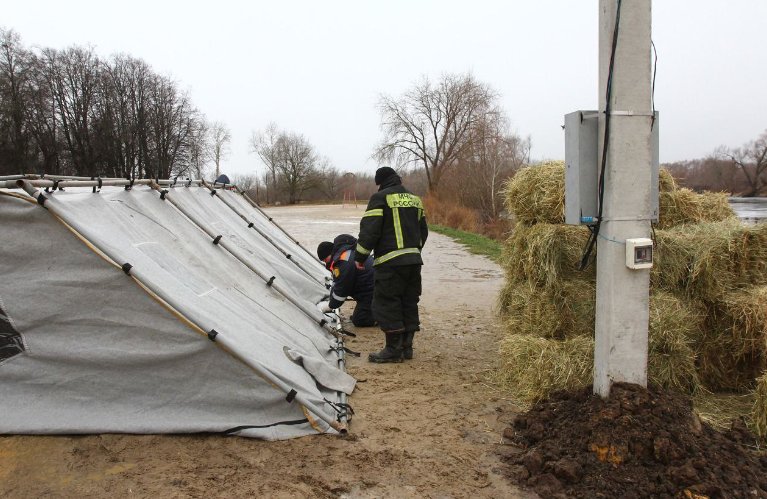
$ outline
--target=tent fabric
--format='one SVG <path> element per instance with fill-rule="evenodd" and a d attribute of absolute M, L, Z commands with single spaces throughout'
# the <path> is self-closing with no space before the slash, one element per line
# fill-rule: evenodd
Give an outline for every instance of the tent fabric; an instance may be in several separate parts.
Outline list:
<path fill-rule="evenodd" d="M 259 230 L 265 233 L 269 233 L 280 246 L 294 258 L 301 262 L 302 266 L 309 269 L 312 275 L 316 278 L 324 282 L 326 277 L 331 276 L 322 264 L 320 264 L 315 254 L 309 252 L 300 246 L 290 238 L 287 234 L 280 230 L 274 230 L 274 224 L 257 208 L 250 204 L 244 196 L 240 195 L 233 191 L 223 190 L 218 190 L 218 195 L 226 200 L 237 208 L 238 213 L 241 213 L 254 223 Z"/>
<path fill-rule="evenodd" d="M 336 338 L 218 244 L 213 244 L 203 230 L 148 187 L 135 186 L 132 190 L 105 187 L 95 194 L 89 189 L 69 189 L 49 194 L 46 204 L 65 214 L 74 226 L 87 228 L 86 243 L 42 205 L 0 194 L 0 221 L 3 231 L 0 253 L 0 303 L 5 320 L 21 338 L 24 350 L 0 361 L 0 433 L 98 433 L 102 432 L 161 433 L 222 432 L 267 439 L 281 439 L 333 430 L 325 420 L 335 418 L 339 387 L 350 392 L 355 380 L 336 367 L 338 358 L 331 348 Z M 283 281 L 303 301 L 314 304 L 326 294 L 325 287 L 257 237 L 237 227 L 233 211 L 198 187 L 172 189 L 171 195 L 248 251 L 254 262 Z M 141 284 L 96 250 L 100 247 L 120 255 L 147 279 Z M 231 348 L 224 348 L 178 314 L 212 325 Z M 295 391 L 324 414 L 313 414 L 263 375 L 267 374 Z M 160 291 L 182 305 L 176 312 L 147 292 L 146 288 Z M 286 349 L 307 360 L 299 364 L 286 355 Z M 303 366 L 313 365 L 314 375 Z"/>
<path fill-rule="evenodd" d="M 345 378 L 341 377 L 335 370 L 326 363 L 316 357 L 306 356 L 299 351 L 292 350 L 287 348 L 284 349 L 286 354 L 292 361 L 304 367 L 315 379 L 320 385 L 325 386 L 350 395 L 355 387 L 356 380 L 347 374 Z"/>
<path fill-rule="evenodd" d="M 244 221 L 234 211 L 230 209 L 216 196 L 211 196 L 207 189 L 196 187 L 172 189 L 169 195 L 184 211 L 192 213 L 199 220 L 237 246 L 247 254 L 249 261 L 285 282 L 295 295 L 303 298 L 312 304 L 318 303 L 328 291 L 318 278 L 323 274 L 311 276 L 289 260 L 255 230 L 248 228 Z M 264 233 L 276 233 L 273 227 L 264 226 Z M 304 268 L 318 268 L 312 261 L 310 266 Z M 224 193 L 228 192 L 237 196 L 229 191 L 216 191 Z"/>
<path fill-rule="evenodd" d="M 24 348 L 21 336 L 16 329 L 11 318 L 4 312 L 2 301 L 0 301 L 0 362 L 12 357 L 22 352 Z"/>

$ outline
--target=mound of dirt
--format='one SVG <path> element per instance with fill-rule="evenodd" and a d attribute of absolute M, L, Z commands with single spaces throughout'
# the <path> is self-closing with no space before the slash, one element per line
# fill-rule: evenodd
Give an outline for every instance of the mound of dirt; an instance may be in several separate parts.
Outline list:
<path fill-rule="evenodd" d="M 608 401 L 593 395 L 591 387 L 577 391 L 559 392 L 536 404 L 529 412 L 519 415 L 503 434 L 522 450 L 507 456 L 510 479 L 533 489 L 543 498 L 574 497 L 578 498 L 611 497 L 633 498 L 648 497 L 734 497 L 767 498 L 767 456 L 753 451 L 754 437 L 741 422 L 722 434 L 701 421 L 693 411 L 690 398 L 653 388 L 645 389 L 637 385 L 619 383 L 613 386 Z"/>

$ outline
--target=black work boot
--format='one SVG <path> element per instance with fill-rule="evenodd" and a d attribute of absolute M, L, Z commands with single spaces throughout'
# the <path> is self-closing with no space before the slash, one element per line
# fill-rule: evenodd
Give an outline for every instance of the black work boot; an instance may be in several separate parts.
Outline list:
<path fill-rule="evenodd" d="M 404 359 L 409 360 L 413 358 L 413 350 L 412 346 L 415 332 L 413 331 L 408 331 L 403 334 L 402 346 L 403 356 Z"/>
<path fill-rule="evenodd" d="M 403 333 L 391 333 L 387 332 L 385 346 L 382 350 L 376 353 L 370 353 L 368 358 L 369 362 L 378 363 L 397 363 L 402 362 L 402 347 Z"/>

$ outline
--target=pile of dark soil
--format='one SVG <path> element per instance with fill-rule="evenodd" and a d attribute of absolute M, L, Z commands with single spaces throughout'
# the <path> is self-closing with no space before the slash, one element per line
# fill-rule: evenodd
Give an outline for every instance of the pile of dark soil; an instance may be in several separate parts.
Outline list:
<path fill-rule="evenodd" d="M 701 422 L 692 410 L 692 403 L 687 397 L 662 391 L 656 388 L 645 389 L 637 385 L 619 383 L 613 386 L 608 401 L 593 395 L 591 387 L 577 391 L 559 392 L 536 404 L 529 412 L 519 415 L 504 434 L 521 452 L 506 453 L 510 478 L 515 482 L 532 488 L 543 498 L 557 497 L 596 498 L 685 497 L 690 499 L 705 497 L 742 497 L 767 498 L 767 456 L 756 453 L 754 437 L 742 423 L 734 423 L 731 430 L 722 433 Z"/>

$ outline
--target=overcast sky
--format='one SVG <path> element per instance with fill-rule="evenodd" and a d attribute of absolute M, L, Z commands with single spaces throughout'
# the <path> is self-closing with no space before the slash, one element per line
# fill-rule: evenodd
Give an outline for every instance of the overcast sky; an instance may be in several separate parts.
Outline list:
<path fill-rule="evenodd" d="M 376 166 L 370 155 L 380 136 L 377 102 L 381 94 L 400 95 L 423 75 L 436 79 L 445 72 L 470 72 L 502 94 L 502 104 L 517 134 L 531 136 L 533 159 L 559 159 L 564 157 L 563 115 L 574 110 L 596 108 L 600 92 L 597 88 L 598 0 L 417 0 L 195 1 L 132 0 L 128 2 L 70 0 L 42 1 L 5 0 L 0 11 L 0 26 L 17 31 L 26 47 L 64 48 L 73 45 L 92 45 L 100 57 L 122 52 L 146 60 L 156 72 L 172 76 L 210 121 L 223 121 L 232 131 L 231 152 L 221 171 L 232 174 L 261 172 L 264 168 L 248 149 L 249 136 L 272 121 L 282 128 L 304 134 L 318 151 L 342 171 L 372 171 Z M 661 116 L 661 162 L 705 157 L 719 145 L 739 146 L 767 130 L 767 42 L 764 37 L 767 0 L 656 0 L 653 4 L 653 37 L 658 53 L 655 101 Z"/>

